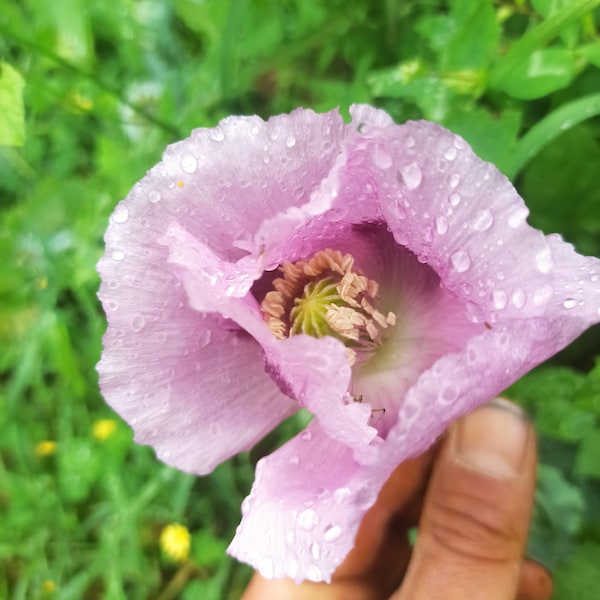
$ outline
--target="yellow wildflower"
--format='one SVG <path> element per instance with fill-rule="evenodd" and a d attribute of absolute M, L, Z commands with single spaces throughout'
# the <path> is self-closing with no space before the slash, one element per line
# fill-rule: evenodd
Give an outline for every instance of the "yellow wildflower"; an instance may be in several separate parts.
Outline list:
<path fill-rule="evenodd" d="M 176 523 L 172 523 L 163 528 L 159 539 L 160 546 L 165 556 L 176 562 L 182 562 L 186 560 L 189 555 L 191 538 L 188 529 L 184 526 Z"/>
<path fill-rule="evenodd" d="M 113 434 L 117 426 L 117 422 L 113 419 L 101 419 L 94 422 L 92 430 L 93 436 L 96 439 L 100 441 L 104 441 Z"/>
<path fill-rule="evenodd" d="M 35 446 L 34 451 L 37 456 L 43 457 L 52 455 L 55 453 L 57 446 L 57 442 L 50 440 L 45 440 L 38 442 Z"/>

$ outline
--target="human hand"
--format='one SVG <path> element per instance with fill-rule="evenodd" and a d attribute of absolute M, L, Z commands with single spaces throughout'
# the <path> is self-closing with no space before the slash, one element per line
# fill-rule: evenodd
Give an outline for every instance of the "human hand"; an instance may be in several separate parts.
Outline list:
<path fill-rule="evenodd" d="M 242 600 L 469 600 L 548 600 L 552 592 L 551 577 L 543 567 L 524 558 L 535 488 L 536 444 L 532 426 L 516 405 L 497 399 L 477 409 L 454 424 L 440 444 L 425 454 L 400 465 L 381 490 L 376 503 L 365 516 L 358 531 L 355 547 L 334 574 L 331 584 L 305 582 L 299 585 L 287 580 L 266 580 L 256 573 Z M 407 531 L 418 524 L 419 532 L 415 546 L 411 550 Z"/>

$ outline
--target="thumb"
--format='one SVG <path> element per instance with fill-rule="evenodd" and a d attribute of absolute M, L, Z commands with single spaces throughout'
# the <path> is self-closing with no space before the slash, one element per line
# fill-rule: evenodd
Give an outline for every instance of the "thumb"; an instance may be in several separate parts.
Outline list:
<path fill-rule="evenodd" d="M 461 419 L 451 429 L 438 458 L 427 494 L 419 528 L 419 534 L 405 580 L 395 600 L 422 600 L 433 598 L 440 600 L 463 600 L 467 598 L 484 598 L 488 600 L 513 600 L 517 595 L 535 489 L 536 443 L 532 427 L 519 408 L 505 400 L 497 399 Z"/>

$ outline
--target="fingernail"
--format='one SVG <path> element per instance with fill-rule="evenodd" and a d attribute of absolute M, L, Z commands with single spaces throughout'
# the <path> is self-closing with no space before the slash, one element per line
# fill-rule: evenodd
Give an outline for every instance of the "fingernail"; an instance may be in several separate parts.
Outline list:
<path fill-rule="evenodd" d="M 462 462 L 484 474 L 499 478 L 513 478 L 519 475 L 524 460 L 529 432 L 528 420 L 523 412 L 515 405 L 505 400 L 498 398 L 462 418 L 458 423 L 455 444 L 455 456 Z"/>

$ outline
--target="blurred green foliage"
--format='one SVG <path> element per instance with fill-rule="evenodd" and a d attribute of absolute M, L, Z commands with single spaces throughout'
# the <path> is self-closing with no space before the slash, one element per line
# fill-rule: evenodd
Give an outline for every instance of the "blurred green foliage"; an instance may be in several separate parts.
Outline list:
<path fill-rule="evenodd" d="M 515 181 L 531 208 L 530 222 L 548 232 L 559 231 L 582 252 L 600 255 L 600 198 L 597 169 L 600 160 L 600 0 L 390 0 L 374 1 L 232 0 L 61 0 L 2 0 L 0 12 L 0 515 L 0 598 L 121 599 L 238 598 L 250 572 L 222 554 L 238 522 L 240 501 L 250 487 L 255 452 L 222 465 L 208 478 L 194 478 L 157 463 L 149 449 L 133 445 L 128 428 L 111 414 L 98 393 L 95 373 L 105 322 L 95 295 L 99 283 L 94 267 L 102 251 L 102 235 L 113 206 L 160 156 L 164 146 L 231 113 L 255 113 L 265 117 L 303 105 L 320 111 L 364 101 L 386 108 L 398 122 L 422 117 L 442 123 L 465 137 L 482 157 L 493 162 Z M 508 392 L 532 412 L 541 435 L 540 485 L 531 541 L 531 553 L 556 569 L 557 598 L 597 598 L 600 591 L 600 362 L 589 371 L 600 350 L 597 328 L 551 363 L 528 375 Z M 191 558 L 179 564 L 167 561 L 157 544 L 162 526 L 178 520 L 192 531 Z M 285 438 L 285 428 L 259 446 L 266 453 Z M 116 428 L 107 436 L 98 424 L 115 418 Z"/>

